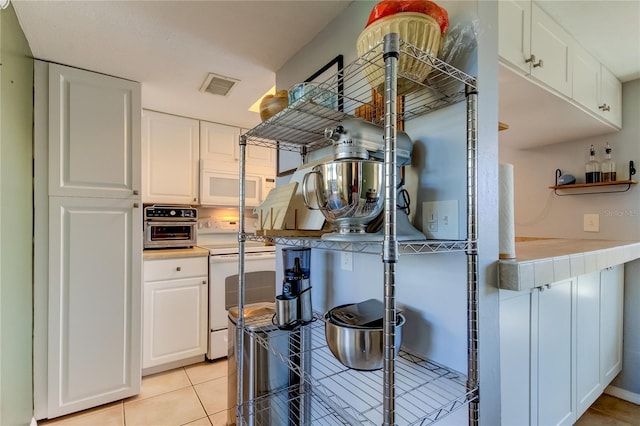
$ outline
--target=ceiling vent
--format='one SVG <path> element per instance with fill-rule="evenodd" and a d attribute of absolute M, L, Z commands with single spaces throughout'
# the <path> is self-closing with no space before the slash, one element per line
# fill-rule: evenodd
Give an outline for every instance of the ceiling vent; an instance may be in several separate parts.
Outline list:
<path fill-rule="evenodd" d="M 201 92 L 206 92 L 215 95 L 225 96 L 229 93 L 232 88 L 239 80 L 234 79 L 227 77 L 210 73 L 209 73 L 207 77 L 203 83 L 200 89 Z"/>

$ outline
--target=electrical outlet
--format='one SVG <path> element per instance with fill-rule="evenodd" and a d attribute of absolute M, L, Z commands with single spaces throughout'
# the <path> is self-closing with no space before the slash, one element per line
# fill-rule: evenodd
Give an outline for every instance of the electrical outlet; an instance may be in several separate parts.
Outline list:
<path fill-rule="evenodd" d="M 423 202 L 422 206 L 423 212 L 423 231 L 429 239 L 452 240 L 456 240 L 459 238 L 458 219 L 458 200 L 447 200 L 443 201 Z"/>
<path fill-rule="evenodd" d="M 340 260 L 341 262 L 341 269 L 347 271 L 352 271 L 353 269 L 353 265 L 352 252 L 346 251 L 342 251 Z"/>
<path fill-rule="evenodd" d="M 599 214 L 584 214 L 583 221 L 584 231 L 587 232 L 595 232 L 595 233 L 599 232 Z"/>

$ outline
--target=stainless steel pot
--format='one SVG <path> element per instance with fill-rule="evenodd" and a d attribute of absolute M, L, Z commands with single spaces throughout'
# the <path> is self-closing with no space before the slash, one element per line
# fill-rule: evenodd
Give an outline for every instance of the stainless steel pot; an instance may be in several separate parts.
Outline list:
<path fill-rule="evenodd" d="M 332 322 L 330 312 L 327 312 L 324 317 L 325 323 L 325 336 L 328 346 L 332 353 L 341 363 L 347 367 L 359 370 L 376 370 L 382 368 L 384 359 L 383 340 L 383 329 L 380 327 L 374 328 L 340 325 Z M 399 352 L 402 340 L 402 328 L 406 321 L 404 315 L 398 313 L 395 334 L 395 355 Z"/>
<path fill-rule="evenodd" d="M 340 160 L 317 165 L 308 173 L 304 177 L 302 183 L 302 192 L 305 205 L 311 209 L 320 210 L 327 220 L 335 226 L 339 232 L 365 232 L 366 225 L 377 217 L 384 207 L 384 166 L 381 162 L 369 160 Z M 307 181 L 311 175 L 315 175 L 315 190 L 318 206 L 311 206 L 308 199 Z"/>

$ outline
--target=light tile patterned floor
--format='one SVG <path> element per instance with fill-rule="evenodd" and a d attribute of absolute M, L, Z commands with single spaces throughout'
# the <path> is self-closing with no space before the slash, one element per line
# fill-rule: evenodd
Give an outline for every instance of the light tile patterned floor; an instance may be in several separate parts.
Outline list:
<path fill-rule="evenodd" d="M 211 363 L 205 362 L 149 376 L 143 377 L 141 393 L 134 397 L 70 415 L 38 423 L 39 425 L 78 426 L 226 426 L 227 412 L 227 359 Z M 575 426 L 640 426 L 640 406 L 603 394 L 579 419 Z"/>
<path fill-rule="evenodd" d="M 197 426 L 225 426 L 227 418 L 227 360 L 223 359 L 212 363 L 205 362 L 149 376 L 143 377 L 141 393 L 131 398 L 47 421 L 38 422 L 39 425 L 72 426 L 176 426 L 184 425 Z"/>

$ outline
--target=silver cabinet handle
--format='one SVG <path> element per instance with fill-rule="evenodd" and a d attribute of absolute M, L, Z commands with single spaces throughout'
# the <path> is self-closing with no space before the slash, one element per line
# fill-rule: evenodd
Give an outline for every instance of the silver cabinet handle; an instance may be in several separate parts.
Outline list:
<path fill-rule="evenodd" d="M 181 271 L 181 267 L 179 265 L 177 268 L 176 266 L 176 271 L 179 271 L 177 272 Z"/>
<path fill-rule="evenodd" d="M 139 206 L 139 204 L 138 203 L 134 203 L 133 206 L 133 208 L 138 208 Z"/>
<path fill-rule="evenodd" d="M 206 279 L 205 281 L 204 279 L 202 282 L 203 285 L 206 285 L 207 283 Z"/>
<path fill-rule="evenodd" d="M 598 110 L 599 109 L 603 111 L 610 111 L 610 106 L 605 103 L 603 104 L 598 106 Z"/>
<path fill-rule="evenodd" d="M 137 190 L 133 190 L 133 195 L 139 195 L 139 191 Z"/>
<path fill-rule="evenodd" d="M 536 56 L 532 54 L 529 58 L 525 60 L 525 63 L 529 63 L 531 62 L 534 68 L 537 67 L 543 67 L 543 61 L 541 60 L 540 59 L 537 63 L 536 60 Z"/>

